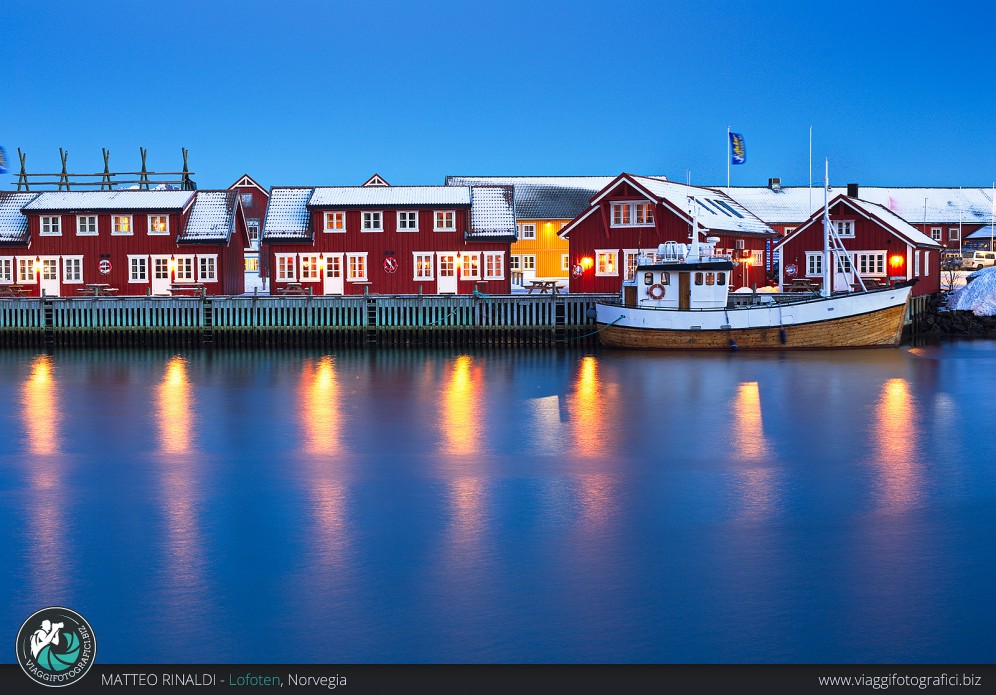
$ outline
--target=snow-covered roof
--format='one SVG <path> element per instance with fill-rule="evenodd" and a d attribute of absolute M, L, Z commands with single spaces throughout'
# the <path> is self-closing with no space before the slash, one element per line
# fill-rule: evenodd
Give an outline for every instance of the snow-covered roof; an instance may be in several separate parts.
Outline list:
<path fill-rule="evenodd" d="M 989 221 L 992 206 L 991 189 L 974 187 L 956 188 L 871 187 L 859 186 L 858 197 L 885 207 L 912 224 L 955 224 L 960 220 L 971 225 Z M 824 199 L 822 186 L 806 187 L 782 187 L 776 190 L 766 187 L 731 187 L 727 194 L 767 223 L 802 223 L 814 212 L 822 208 Z M 830 187 L 828 200 L 847 192 L 846 187 Z"/>
<path fill-rule="evenodd" d="M 516 237 L 516 224 L 513 186 L 475 186 L 470 189 L 472 201 L 471 216 L 471 228 L 464 236 L 469 240 L 496 241 L 513 241 Z"/>
<path fill-rule="evenodd" d="M 23 209 L 27 212 L 67 212 L 130 211 L 156 211 L 183 210 L 194 195 L 194 191 L 148 190 L 116 190 L 114 191 L 78 191 L 42 192 Z"/>
<path fill-rule="evenodd" d="M 0 243 L 23 243 L 27 241 L 28 233 L 28 219 L 20 210 L 40 194 L 36 193 L 0 192 Z"/>
<path fill-rule="evenodd" d="M 868 214 L 878 218 L 905 236 L 918 246 L 930 246 L 940 248 L 944 246 L 911 225 L 900 216 L 881 205 L 864 200 L 841 196 L 845 199 Z"/>
<path fill-rule="evenodd" d="M 445 180 L 447 186 L 500 185 L 511 185 L 514 189 L 516 214 L 518 220 L 570 220 L 588 208 L 590 199 L 599 191 L 614 180 L 613 176 L 448 176 Z"/>
<path fill-rule="evenodd" d="M 225 191 L 198 191 L 185 227 L 177 238 L 177 243 L 227 241 L 234 227 L 236 203 L 238 193 L 236 189 Z"/>
<path fill-rule="evenodd" d="M 271 191 L 262 232 L 262 239 L 311 239 L 310 214 L 307 206 L 313 192 L 312 187 L 273 187 Z"/>
<path fill-rule="evenodd" d="M 351 207 L 357 208 L 362 207 L 372 208 L 381 207 L 389 208 L 429 206 L 467 206 L 471 203 L 469 187 L 428 186 L 351 186 L 349 187 L 316 187 L 308 204 L 309 208 Z"/>
<path fill-rule="evenodd" d="M 993 225 L 987 225 L 965 236 L 966 239 L 988 239 L 996 236 Z"/>
<path fill-rule="evenodd" d="M 717 190 L 660 180 L 655 178 L 636 176 L 625 177 L 638 184 L 660 200 L 692 217 L 690 198 L 699 202 L 697 212 L 699 224 L 709 230 L 739 234 L 755 234 L 770 235 L 775 234 L 774 230 L 745 207 Z"/>

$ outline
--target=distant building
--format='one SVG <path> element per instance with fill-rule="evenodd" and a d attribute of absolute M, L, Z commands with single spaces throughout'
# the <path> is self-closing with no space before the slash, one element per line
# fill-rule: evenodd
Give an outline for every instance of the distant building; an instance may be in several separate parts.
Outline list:
<path fill-rule="evenodd" d="M 244 259 L 246 278 L 246 287 L 266 287 L 262 280 L 259 253 L 262 225 L 266 212 L 269 196 L 269 192 L 248 175 L 244 174 L 234 183 L 228 189 L 235 190 L 239 195 L 246 222 L 248 244 L 245 249 Z"/>
<path fill-rule="evenodd" d="M 703 236 L 717 236 L 716 253 L 731 256 L 737 263 L 731 283 L 734 287 L 765 286 L 770 256 L 768 249 L 778 238 L 778 233 L 734 200 L 717 190 L 675 183 L 656 178 L 621 174 L 600 190 L 592 199 L 586 209 L 561 230 L 560 236 L 569 240 L 571 268 L 570 292 L 608 293 L 621 291 L 622 279 L 632 277 L 639 252 L 654 254 L 659 244 L 670 241 L 686 244 L 690 241 L 693 214 L 697 217 Z"/>
<path fill-rule="evenodd" d="M 104 285 L 122 295 L 169 294 L 171 285 L 200 284 L 208 294 L 240 294 L 244 289 L 244 250 L 248 242 L 245 221 L 237 191 L 116 190 L 27 193 L 0 193 L 0 284 L 21 286 L 29 295 L 72 296 L 85 292 L 86 284 Z"/>
<path fill-rule="evenodd" d="M 828 202 L 829 218 L 844 248 L 851 257 L 852 268 L 844 257 L 833 259 L 830 291 L 850 290 L 860 276 L 866 287 L 895 280 L 919 280 L 913 290 L 914 295 L 931 294 L 940 290 L 940 252 L 942 245 L 914 227 L 884 206 L 854 197 L 838 194 Z M 783 288 L 795 279 L 806 279 L 820 283 L 823 274 L 824 248 L 823 206 L 787 235 L 777 246 L 780 256 L 779 283 Z"/>
<path fill-rule="evenodd" d="M 970 187 L 869 187 L 850 184 L 845 187 L 832 187 L 828 192 L 828 200 L 843 194 L 880 205 L 946 248 L 962 249 L 962 241 L 982 227 L 991 224 L 992 192 L 990 188 Z M 788 187 L 780 185 L 779 179 L 770 179 L 767 187 L 730 187 L 727 194 L 785 236 L 807 220 L 814 211 L 822 209 L 824 198 L 822 186 L 808 187 Z"/>
<path fill-rule="evenodd" d="M 383 294 L 470 294 L 474 292 L 505 294 L 510 292 L 509 248 L 516 235 L 512 188 L 508 186 L 391 186 L 377 175 L 362 186 L 318 187 L 271 187 L 262 240 L 272 295 L 303 288 L 313 294 L 334 295 L 374 293 Z"/>

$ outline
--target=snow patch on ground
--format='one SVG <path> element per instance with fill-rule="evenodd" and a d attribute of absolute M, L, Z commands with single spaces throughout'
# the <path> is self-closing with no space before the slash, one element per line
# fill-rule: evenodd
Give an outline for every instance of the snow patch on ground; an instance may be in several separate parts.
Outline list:
<path fill-rule="evenodd" d="M 952 292 L 948 299 L 948 308 L 952 310 L 970 311 L 977 316 L 996 316 L 996 267 L 990 267 L 968 274 L 966 286 Z"/>

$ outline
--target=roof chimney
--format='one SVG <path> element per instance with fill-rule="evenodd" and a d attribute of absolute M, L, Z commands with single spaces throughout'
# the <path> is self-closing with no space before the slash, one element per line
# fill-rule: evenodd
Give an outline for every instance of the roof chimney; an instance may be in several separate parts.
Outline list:
<path fill-rule="evenodd" d="M 768 182 L 768 186 L 771 190 L 776 191 L 780 191 L 781 185 L 780 178 L 769 178 Z"/>
<path fill-rule="evenodd" d="M 859 187 L 857 183 L 848 183 L 847 186 L 847 197 L 858 198 L 859 196 Z"/>

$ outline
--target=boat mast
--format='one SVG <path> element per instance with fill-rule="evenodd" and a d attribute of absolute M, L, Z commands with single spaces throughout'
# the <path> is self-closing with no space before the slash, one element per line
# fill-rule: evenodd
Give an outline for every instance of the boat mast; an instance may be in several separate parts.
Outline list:
<path fill-rule="evenodd" d="M 831 258 L 829 239 L 830 229 L 830 223 L 828 207 L 828 190 L 829 186 L 828 169 L 828 157 L 825 161 L 825 167 L 823 221 L 823 239 L 822 286 L 819 294 L 825 297 L 830 296 L 829 282 L 830 280 L 830 273 L 829 266 Z"/>
<path fill-rule="evenodd" d="M 700 256 L 698 236 L 699 234 L 699 226 L 697 221 L 698 211 L 698 201 L 693 197 L 688 198 L 692 204 L 692 225 L 691 242 L 686 258 L 695 258 L 697 262 Z"/>

